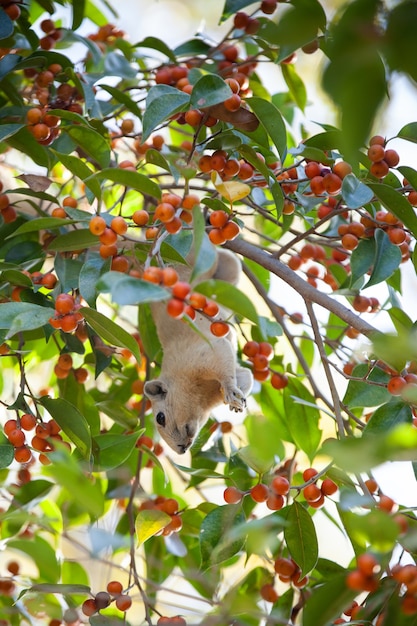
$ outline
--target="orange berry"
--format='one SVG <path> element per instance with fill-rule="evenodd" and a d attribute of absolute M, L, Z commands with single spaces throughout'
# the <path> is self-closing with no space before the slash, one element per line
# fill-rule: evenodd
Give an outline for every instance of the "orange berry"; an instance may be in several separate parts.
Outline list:
<path fill-rule="evenodd" d="M 22 447 L 25 443 L 25 435 L 23 431 L 19 428 L 16 428 L 9 433 L 8 433 L 7 437 L 9 441 L 13 446 L 17 448 Z"/>
<path fill-rule="evenodd" d="M 370 146 L 377 145 L 385 146 L 385 138 L 379 135 L 374 135 L 376 136 L 371 137 L 370 142 L 369 141 Z"/>
<path fill-rule="evenodd" d="M 258 503 L 266 501 L 269 495 L 269 491 L 268 487 L 264 484 L 263 483 L 259 483 L 251 488 L 250 490 L 250 494 L 253 500 Z"/>
<path fill-rule="evenodd" d="M 58 364 L 60 368 L 65 370 L 69 370 L 72 368 L 73 362 L 72 356 L 68 353 L 64 353 L 59 356 L 58 360 Z"/>
<path fill-rule="evenodd" d="M 36 107 L 29 109 L 26 114 L 26 119 L 29 124 L 36 124 L 40 122 L 42 118 L 43 114 L 42 110 Z"/>
<path fill-rule="evenodd" d="M 37 422 L 35 416 L 29 413 L 24 413 L 20 418 L 20 424 L 22 429 L 26 431 L 29 431 L 34 429 L 36 425 Z"/>
<path fill-rule="evenodd" d="M 342 185 L 342 181 L 340 177 L 334 173 L 327 173 L 323 178 L 323 182 L 324 190 L 331 195 L 335 195 L 339 193 Z"/>
<path fill-rule="evenodd" d="M 86 382 L 89 377 L 88 369 L 81 367 L 74 369 L 74 376 L 76 380 L 79 384 L 82 384 Z"/>
<path fill-rule="evenodd" d="M 207 173 L 211 172 L 213 168 L 212 165 L 212 157 L 208 155 L 204 155 L 199 159 L 198 164 L 198 166 L 201 171 L 205 173 Z"/>
<path fill-rule="evenodd" d="M 208 235 L 211 242 L 215 245 L 222 245 L 226 240 L 225 236 L 223 234 L 222 229 L 214 228 L 209 231 Z"/>
<path fill-rule="evenodd" d="M 219 306 L 213 301 L 208 301 L 206 305 L 203 308 L 203 312 L 210 317 L 214 318 L 219 312 Z"/>
<path fill-rule="evenodd" d="M 230 486 L 225 489 L 225 490 L 223 494 L 224 499 L 226 503 L 231 504 L 235 504 L 241 502 L 242 498 L 243 498 L 243 494 L 240 490 L 235 487 L 231 486 Z"/>
<path fill-rule="evenodd" d="M 225 226 L 221 229 L 222 234 L 228 242 L 229 241 L 234 239 L 239 235 L 240 231 L 240 227 L 236 222 L 232 221 L 228 221 Z"/>
<path fill-rule="evenodd" d="M 211 225 L 215 227 L 220 229 L 224 227 L 227 223 L 229 219 L 229 214 L 222 210 L 217 210 L 210 213 L 209 217 L 209 221 Z"/>
<path fill-rule="evenodd" d="M 120 255 L 113 257 L 111 263 L 111 270 L 114 271 L 125 273 L 127 273 L 130 267 L 130 262 L 127 257 Z"/>
<path fill-rule="evenodd" d="M 268 602 L 272 602 L 273 603 L 277 601 L 279 596 L 274 587 L 272 584 L 265 584 L 261 587 L 260 592 L 260 594 L 263 599 Z"/>
<path fill-rule="evenodd" d="M 385 150 L 383 146 L 378 144 L 374 144 L 369 147 L 369 148 L 367 152 L 369 159 L 373 162 L 381 161 L 384 157 L 385 153 Z"/>
<path fill-rule="evenodd" d="M 266 503 L 267 507 L 271 510 L 278 510 L 282 509 L 285 503 L 285 501 L 282 495 L 276 494 L 270 494 L 267 499 Z"/>
<path fill-rule="evenodd" d="M 271 488 L 276 494 L 281 495 L 283 496 L 288 494 L 290 488 L 290 484 L 288 480 L 288 479 L 283 476 L 275 476 L 271 483 Z"/>
<path fill-rule="evenodd" d="M 253 177 L 254 173 L 254 168 L 250 164 L 245 161 L 240 161 L 240 168 L 238 174 L 238 178 L 242 180 L 248 180 Z"/>
<path fill-rule="evenodd" d="M 87 598 L 83 603 L 81 609 L 83 614 L 87 616 L 91 616 L 95 614 L 98 610 L 95 599 L 91 598 Z"/>
<path fill-rule="evenodd" d="M 283 557 L 278 557 L 274 563 L 274 567 L 275 571 L 278 575 L 283 576 L 290 578 L 296 573 L 297 569 L 295 562 L 290 559 Z"/>
<path fill-rule="evenodd" d="M 288 386 L 288 379 L 286 375 L 277 372 L 273 372 L 272 376 L 271 377 L 271 386 L 278 390 L 283 389 Z"/>
<path fill-rule="evenodd" d="M 355 235 L 350 233 L 347 233 L 341 237 L 341 242 L 342 245 L 345 250 L 353 251 L 352 250 L 356 249 L 359 243 L 358 237 Z"/>
<path fill-rule="evenodd" d="M 184 314 L 184 310 L 185 306 L 183 300 L 181 300 L 177 298 L 173 298 L 168 301 L 167 306 L 167 313 L 172 317 L 176 319 L 177 319 L 181 318 Z"/>
<path fill-rule="evenodd" d="M 73 332 L 77 327 L 78 323 L 78 319 L 76 315 L 69 314 L 64 316 L 61 320 L 61 329 L 65 332 Z"/>
<path fill-rule="evenodd" d="M 17 447 L 15 448 L 14 455 L 14 459 L 19 463 L 27 463 L 31 460 L 32 456 L 31 450 L 26 446 L 24 444 L 23 446 Z"/>
<path fill-rule="evenodd" d="M 91 233 L 98 236 L 102 235 L 106 229 L 107 225 L 105 219 L 100 216 L 101 215 L 97 215 L 93 217 L 92 217 L 88 226 L 88 229 L 89 227 Z"/>
<path fill-rule="evenodd" d="M 255 370 L 261 371 L 265 370 L 269 368 L 269 362 L 268 358 L 264 355 L 258 352 L 255 356 L 251 359 Z"/>
<path fill-rule="evenodd" d="M 380 495 L 378 506 L 378 508 L 388 513 L 391 513 L 395 505 L 395 503 L 393 499 L 386 495 Z"/>
<path fill-rule="evenodd" d="M 379 571 L 380 567 L 378 562 L 375 557 L 371 554 L 366 552 L 357 556 L 357 564 L 358 570 L 362 572 L 367 577 L 371 576 L 378 571 Z"/>
<path fill-rule="evenodd" d="M 99 239 L 101 243 L 107 246 L 110 246 L 116 243 L 117 239 L 117 234 L 112 228 L 106 227 L 105 228 L 101 234 L 99 235 Z"/>
<path fill-rule="evenodd" d="M 183 300 L 188 296 L 191 290 L 191 287 L 189 283 L 184 281 L 177 281 L 172 288 L 172 295 L 176 298 Z"/>
<path fill-rule="evenodd" d="M 116 606 L 120 611 L 124 612 L 128 610 L 131 606 L 132 604 L 132 600 L 130 596 L 126 595 L 119 595 L 118 597 L 117 595 L 115 602 Z"/>
<path fill-rule="evenodd" d="M 318 163 L 314 161 L 311 161 L 306 164 L 304 169 L 305 173 L 305 174 L 309 179 L 313 179 L 314 177 L 321 176 L 321 172 L 322 168 L 319 163 Z"/>
<path fill-rule="evenodd" d="M 186 123 L 193 127 L 197 127 L 202 121 L 204 116 L 202 112 L 200 110 L 196 109 L 192 109 L 185 112 L 184 117 Z"/>
<path fill-rule="evenodd" d="M 242 351 L 243 353 L 244 354 L 249 357 L 254 357 L 259 351 L 259 343 L 255 341 L 250 341 L 245 344 Z"/>
<path fill-rule="evenodd" d="M 401 376 L 394 376 L 388 381 L 387 385 L 387 389 L 392 395 L 396 396 L 401 395 L 401 393 L 404 388 L 407 384 L 407 382 L 405 378 Z"/>
<path fill-rule="evenodd" d="M 223 102 L 224 107 L 229 111 L 233 112 L 238 111 L 241 105 L 241 97 L 236 93 L 235 93 Z"/>
<path fill-rule="evenodd" d="M 324 186 L 323 177 L 321 176 L 314 176 L 310 181 L 310 185 L 311 191 L 314 195 L 319 196 L 323 194 L 325 190 Z"/>
<path fill-rule="evenodd" d="M 123 589 L 123 585 L 118 581 L 110 581 L 107 585 L 106 589 L 108 590 L 106 591 L 112 595 L 119 595 L 122 593 Z"/>
<path fill-rule="evenodd" d="M 303 489 L 303 494 L 305 498 L 308 502 L 313 502 L 317 501 L 321 498 L 322 494 L 320 490 L 316 484 L 312 483 Z"/>
<path fill-rule="evenodd" d="M 102 258 L 109 258 L 117 255 L 118 251 L 117 246 L 114 244 L 107 245 L 105 244 L 101 244 L 99 248 L 99 253 Z"/>
<path fill-rule="evenodd" d="M 136 225 L 140 226 L 144 226 L 148 224 L 150 218 L 149 213 L 145 210 L 138 210 L 133 213 L 132 218 L 132 219 Z"/>
<path fill-rule="evenodd" d="M 62 315 L 65 315 L 71 312 L 74 308 L 75 304 L 75 300 L 72 295 L 63 293 L 58 295 L 55 302 L 55 308 L 57 312 Z"/>
<path fill-rule="evenodd" d="M 229 325 L 226 323 L 221 321 L 211 322 L 210 329 L 211 333 L 217 337 L 222 337 L 226 336 L 229 332 Z"/>
<path fill-rule="evenodd" d="M 163 285 L 170 287 L 171 286 L 178 282 L 179 278 L 177 271 L 173 268 L 171 267 L 167 267 L 162 270 L 162 281 Z"/>
<path fill-rule="evenodd" d="M 327 478 L 323 480 L 321 487 L 321 492 L 326 496 L 330 496 L 337 492 L 338 488 L 336 484 L 333 480 Z"/>
<path fill-rule="evenodd" d="M 334 174 L 335 174 L 342 179 L 347 175 L 352 172 L 352 168 L 350 164 L 345 161 L 340 161 L 334 165 L 332 169 Z"/>
<path fill-rule="evenodd" d="M 355 310 L 359 312 L 368 312 L 370 308 L 371 302 L 370 304 L 370 299 L 364 296 L 358 295 L 357 294 L 354 298 L 352 305 Z"/>
<path fill-rule="evenodd" d="M 227 161 L 226 156 L 227 156 L 225 152 L 221 150 L 216 150 L 213 154 L 211 158 L 211 165 L 212 169 L 218 172 L 223 172 L 224 169 Z"/>
<path fill-rule="evenodd" d="M 375 162 L 373 162 L 371 166 L 369 172 L 374 175 L 377 178 L 382 178 L 386 176 L 389 172 L 389 168 L 387 163 L 383 160 Z"/>
<path fill-rule="evenodd" d="M 111 229 L 119 235 L 122 235 L 126 233 L 128 226 L 125 220 L 122 216 L 117 216 L 112 219 L 112 220 L 110 225 Z"/>
<path fill-rule="evenodd" d="M 203 310 L 207 303 L 207 301 L 206 297 L 202 294 L 195 292 L 193 292 L 189 297 L 189 303 L 194 309 L 199 310 Z"/>
<path fill-rule="evenodd" d="M 387 149 L 389 150 L 386 150 L 383 158 L 389 167 L 396 167 L 400 161 L 400 157 L 396 151 L 392 149 Z"/>
<path fill-rule="evenodd" d="M 303 479 L 306 483 L 307 482 L 313 478 L 313 477 L 318 475 L 318 471 L 314 468 L 307 468 L 307 469 L 303 471 Z"/>
<path fill-rule="evenodd" d="M 152 283 L 159 284 L 162 282 L 163 275 L 163 271 L 161 268 L 154 266 L 148 266 L 143 272 L 142 279 Z"/>

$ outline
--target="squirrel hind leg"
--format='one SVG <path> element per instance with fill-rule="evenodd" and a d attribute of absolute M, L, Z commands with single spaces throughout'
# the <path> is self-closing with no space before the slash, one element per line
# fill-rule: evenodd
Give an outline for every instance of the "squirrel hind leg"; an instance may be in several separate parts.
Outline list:
<path fill-rule="evenodd" d="M 247 368 L 241 367 L 236 367 L 236 377 L 237 385 L 246 399 L 251 390 L 253 386 L 253 376 L 251 371 Z"/>

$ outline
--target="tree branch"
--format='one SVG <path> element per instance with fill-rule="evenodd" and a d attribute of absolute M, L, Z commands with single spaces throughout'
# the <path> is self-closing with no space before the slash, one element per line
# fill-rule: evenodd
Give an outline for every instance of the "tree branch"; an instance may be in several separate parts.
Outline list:
<path fill-rule="evenodd" d="M 332 298 L 328 295 L 321 292 L 312 286 L 300 277 L 286 265 L 272 256 L 272 254 L 258 248 L 254 245 L 239 238 L 234 240 L 226 242 L 223 246 L 234 252 L 257 263 L 283 280 L 295 290 L 307 301 L 313 302 L 332 312 L 341 319 L 364 335 L 370 337 L 380 332 L 377 329 L 359 317 L 349 309 Z"/>

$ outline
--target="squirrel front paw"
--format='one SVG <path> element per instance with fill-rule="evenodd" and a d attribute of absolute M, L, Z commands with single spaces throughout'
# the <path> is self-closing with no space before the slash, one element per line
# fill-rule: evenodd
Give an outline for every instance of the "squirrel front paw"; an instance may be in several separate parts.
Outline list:
<path fill-rule="evenodd" d="M 230 409 L 237 412 L 241 412 L 246 406 L 246 400 L 241 390 L 236 386 L 231 386 L 226 388 L 224 387 L 221 388 L 223 399 L 225 404 L 228 404 Z"/>

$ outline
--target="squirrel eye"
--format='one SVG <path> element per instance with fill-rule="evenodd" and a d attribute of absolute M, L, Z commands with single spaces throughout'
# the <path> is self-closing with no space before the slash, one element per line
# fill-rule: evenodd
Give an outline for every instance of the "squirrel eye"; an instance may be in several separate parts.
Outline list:
<path fill-rule="evenodd" d="M 158 412 L 158 413 L 156 416 L 156 421 L 160 426 L 165 427 L 165 414 L 162 412 Z"/>

